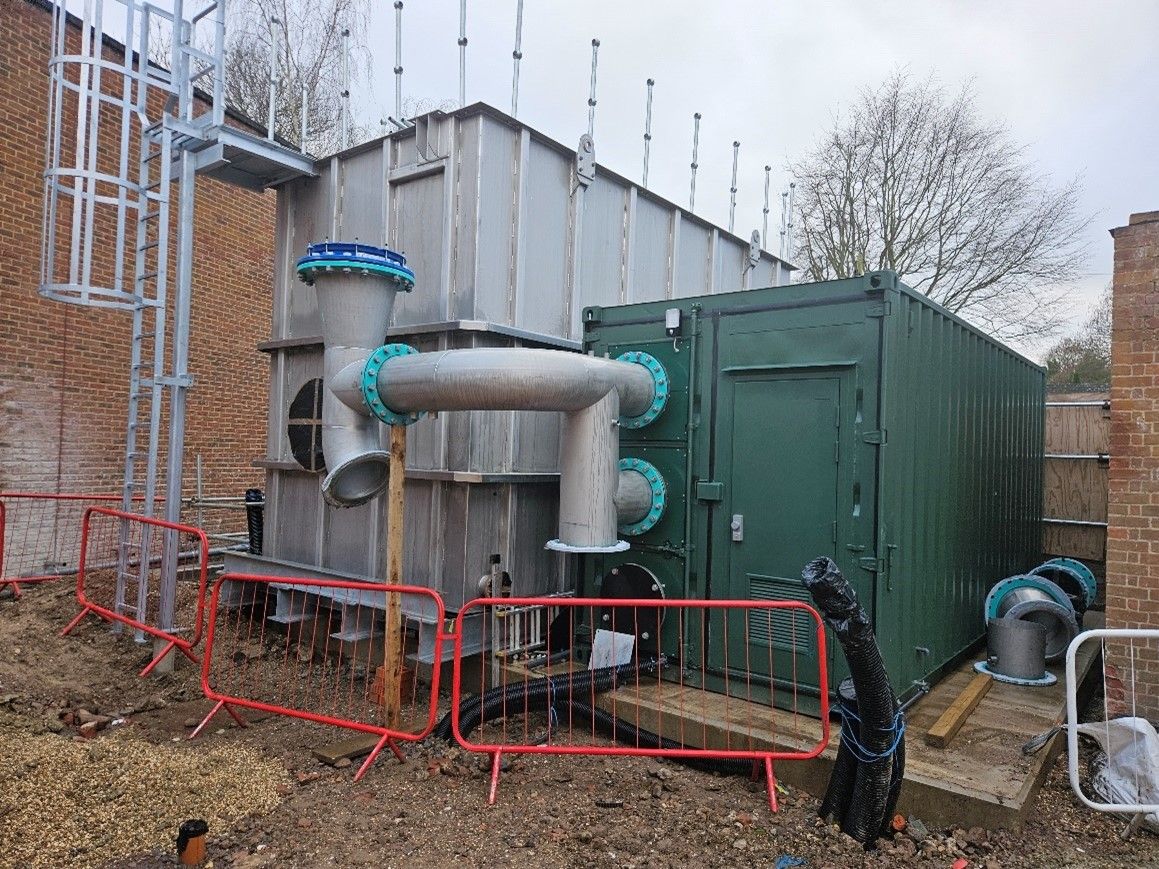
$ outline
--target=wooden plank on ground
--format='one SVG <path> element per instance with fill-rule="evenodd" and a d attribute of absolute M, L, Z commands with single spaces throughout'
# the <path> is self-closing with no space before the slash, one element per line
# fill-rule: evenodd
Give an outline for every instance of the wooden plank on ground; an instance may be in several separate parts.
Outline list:
<path fill-rule="evenodd" d="M 990 688 L 992 681 L 991 675 L 980 673 L 974 676 L 965 688 L 943 713 L 926 734 L 925 743 L 937 748 L 945 748 L 950 742 Z"/>
<path fill-rule="evenodd" d="M 332 766 L 340 760 L 345 759 L 351 759 L 368 754 L 377 744 L 381 738 L 378 734 L 368 734 L 356 735 L 348 739 L 315 748 L 312 753 L 317 760 Z"/>

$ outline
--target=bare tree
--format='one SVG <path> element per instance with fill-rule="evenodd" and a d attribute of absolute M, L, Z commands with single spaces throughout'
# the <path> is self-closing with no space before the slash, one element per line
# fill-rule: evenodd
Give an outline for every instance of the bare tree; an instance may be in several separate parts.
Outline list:
<path fill-rule="evenodd" d="M 228 104 L 262 124 L 267 123 L 270 95 L 271 45 L 278 51 L 274 128 L 279 137 L 298 143 L 301 136 L 302 99 L 306 100 L 308 123 L 305 149 L 321 156 L 339 149 L 346 101 L 343 97 L 344 82 L 353 79 L 364 58 L 369 0 L 235 0 L 229 5 L 225 62 L 225 93 Z M 344 30 L 349 30 L 351 46 L 350 70 L 345 70 Z M 366 133 L 353 128 L 353 120 L 348 118 L 352 144 Z"/>
<path fill-rule="evenodd" d="M 1048 382 L 1053 385 L 1107 386 L 1110 382 L 1111 327 L 1112 300 L 1111 289 L 1108 287 L 1077 334 L 1058 340 L 1047 352 L 1045 361 L 1048 372 Z"/>
<path fill-rule="evenodd" d="M 1035 168 L 1001 126 L 980 119 L 969 86 L 951 98 L 932 80 L 916 82 L 900 71 L 875 90 L 864 90 L 845 118 L 838 118 L 817 146 L 791 168 L 797 182 L 800 231 L 793 252 L 811 280 L 850 277 L 873 269 L 896 270 L 910 286 L 1004 339 L 1050 335 L 1062 324 L 1067 283 L 1075 277 L 1084 249 L 1081 236 L 1089 221 L 1077 215 L 1078 181 L 1055 188 Z"/>

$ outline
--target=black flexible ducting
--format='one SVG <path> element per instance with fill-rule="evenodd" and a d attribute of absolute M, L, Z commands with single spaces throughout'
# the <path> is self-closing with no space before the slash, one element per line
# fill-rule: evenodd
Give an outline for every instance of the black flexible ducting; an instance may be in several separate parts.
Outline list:
<path fill-rule="evenodd" d="M 640 676 L 654 673 L 664 664 L 664 660 L 650 660 L 596 670 L 535 679 L 492 688 L 483 694 L 468 698 L 460 704 L 459 719 L 460 732 L 465 738 L 482 723 L 512 711 L 520 713 L 554 711 L 559 720 L 569 722 L 590 722 L 594 730 L 627 745 L 648 748 L 681 749 L 682 744 L 639 727 L 594 705 L 595 695 L 617 687 L 617 683 L 629 684 Z M 707 772 L 727 774 L 751 774 L 753 761 L 706 758 L 674 758 L 685 765 Z M 453 741 L 451 713 L 447 712 L 433 730 L 432 735 L 445 741 Z"/>
<path fill-rule="evenodd" d="M 573 696 L 582 692 L 601 693 L 613 687 L 623 679 L 634 679 L 637 674 L 655 673 L 664 661 L 650 660 L 638 663 L 634 662 L 590 671 L 583 671 L 496 686 L 479 695 L 469 697 L 461 702 L 459 712 L 460 731 L 465 737 L 482 723 L 503 715 L 508 708 L 515 710 L 522 706 L 524 711 L 547 711 L 549 707 L 549 696 L 553 689 L 561 694 Z M 435 737 L 448 742 L 453 740 L 452 715 L 449 711 L 439 722 L 433 731 Z"/>
<path fill-rule="evenodd" d="M 893 757 L 893 762 L 891 772 L 891 781 L 880 835 L 890 838 L 894 832 L 891 824 L 897 805 L 904 777 L 905 759 L 905 741 L 903 736 L 898 742 Z"/>
<path fill-rule="evenodd" d="M 857 699 L 857 716 L 860 722 L 856 745 L 850 740 L 857 762 L 849 804 L 840 822 L 842 831 L 866 845 L 872 844 L 888 823 L 887 813 L 895 779 L 899 790 L 904 770 L 904 756 L 896 750 L 905 736 L 898 734 L 902 719 L 869 618 L 858 602 L 855 592 L 831 558 L 823 557 L 811 561 L 802 572 L 802 579 L 830 628 L 838 638 L 846 658 Z M 834 801 L 841 795 L 835 792 Z"/>
<path fill-rule="evenodd" d="M 852 796 L 858 763 L 849 744 L 850 740 L 843 738 L 840 742 L 830 780 L 819 810 L 819 816 L 825 819 L 836 818 L 840 823 L 848 810 Z M 845 678 L 838 687 L 838 700 L 847 707 L 856 710 L 856 696 L 851 679 Z M 851 729 L 853 738 L 857 739 L 859 727 L 857 720 L 847 719 L 842 722 L 843 737 L 846 728 Z"/>

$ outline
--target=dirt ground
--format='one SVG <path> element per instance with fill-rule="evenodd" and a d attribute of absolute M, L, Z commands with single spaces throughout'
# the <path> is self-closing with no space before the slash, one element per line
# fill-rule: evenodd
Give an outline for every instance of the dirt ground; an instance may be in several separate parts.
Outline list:
<path fill-rule="evenodd" d="M 784 790 L 777 815 L 769 814 L 763 783 L 716 776 L 649 759 L 512 756 L 504 765 L 497 804 L 488 808 L 486 760 L 437 741 L 407 748 L 407 763 L 385 754 L 359 783 L 352 780 L 358 765 L 331 769 L 312 758 L 311 749 L 349 736 L 344 732 L 271 715 L 242 730 L 222 716 L 195 742 L 186 741 L 190 725 L 209 710 L 191 666 L 182 662 L 175 673 L 142 680 L 135 674 L 147 660 L 146 648 L 92 619 L 67 639 L 56 635 L 76 610 L 71 589 L 64 584 L 29 587 L 20 601 L 0 596 L 0 867 L 146 867 L 178 865 L 173 842 L 180 822 L 196 817 L 209 820 L 208 865 L 238 869 L 283 866 L 370 866 L 430 869 L 449 866 L 774 867 L 782 856 L 800 858 L 810 867 L 896 866 L 958 867 L 1159 866 L 1159 838 L 1144 831 L 1125 843 L 1118 838 L 1124 822 L 1083 809 L 1071 793 L 1062 756 L 1039 795 L 1030 822 L 1020 833 L 975 829 L 921 830 L 918 824 L 870 852 L 816 818 L 817 800 L 802 792 Z M 88 739 L 78 731 L 95 715 L 101 732 Z"/>

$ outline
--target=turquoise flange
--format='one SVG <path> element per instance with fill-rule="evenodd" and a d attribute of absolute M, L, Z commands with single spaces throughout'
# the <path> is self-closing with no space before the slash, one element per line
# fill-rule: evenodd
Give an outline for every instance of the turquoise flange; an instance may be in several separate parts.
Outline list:
<path fill-rule="evenodd" d="M 1010 592 L 1018 588 L 1034 588 L 1046 594 L 1056 603 L 1073 612 L 1073 606 L 1068 596 L 1056 583 L 1044 577 L 1033 575 L 1017 575 L 1001 580 L 988 593 L 985 602 L 985 621 L 998 618 L 998 611 L 1001 600 Z"/>
<path fill-rule="evenodd" d="M 633 429 L 642 428 L 652 423 L 664 411 L 670 392 L 670 381 L 662 364 L 654 356 L 642 351 L 628 351 L 617 357 L 617 361 L 634 363 L 644 366 L 652 376 L 654 393 L 651 406 L 640 415 L 633 417 L 620 416 L 619 423 L 621 427 Z"/>
<path fill-rule="evenodd" d="M 1089 609 L 1095 601 L 1097 594 L 1097 581 L 1092 571 L 1080 561 L 1070 558 L 1060 557 L 1051 559 L 1030 571 L 1030 575 L 1039 575 L 1040 571 L 1047 572 L 1054 570 L 1060 571 L 1070 576 L 1080 585 L 1084 593 L 1084 608 Z"/>
<path fill-rule="evenodd" d="M 662 518 L 666 504 L 666 485 L 664 479 L 654 465 L 642 459 L 632 457 L 619 459 L 618 467 L 620 471 L 634 471 L 643 475 L 649 484 L 652 496 L 651 507 L 645 517 L 635 523 L 619 525 L 618 530 L 626 536 L 638 536 L 652 529 Z"/>
<path fill-rule="evenodd" d="M 365 403 L 375 417 L 386 424 L 406 426 L 418 421 L 426 412 L 398 413 L 390 410 L 381 399 L 378 388 L 378 379 L 380 371 L 390 359 L 415 354 L 419 351 L 407 344 L 396 343 L 382 346 L 373 351 L 367 359 L 363 369 L 360 386 Z"/>
<path fill-rule="evenodd" d="M 318 272 L 327 272 L 335 270 L 360 271 L 365 275 L 374 274 L 382 275 L 394 279 L 398 290 L 405 292 L 411 291 L 414 286 L 413 277 L 404 271 L 385 265 L 345 260 L 329 260 L 324 262 L 309 262 L 301 264 L 297 268 L 298 275 L 304 282 L 312 284 Z"/>

